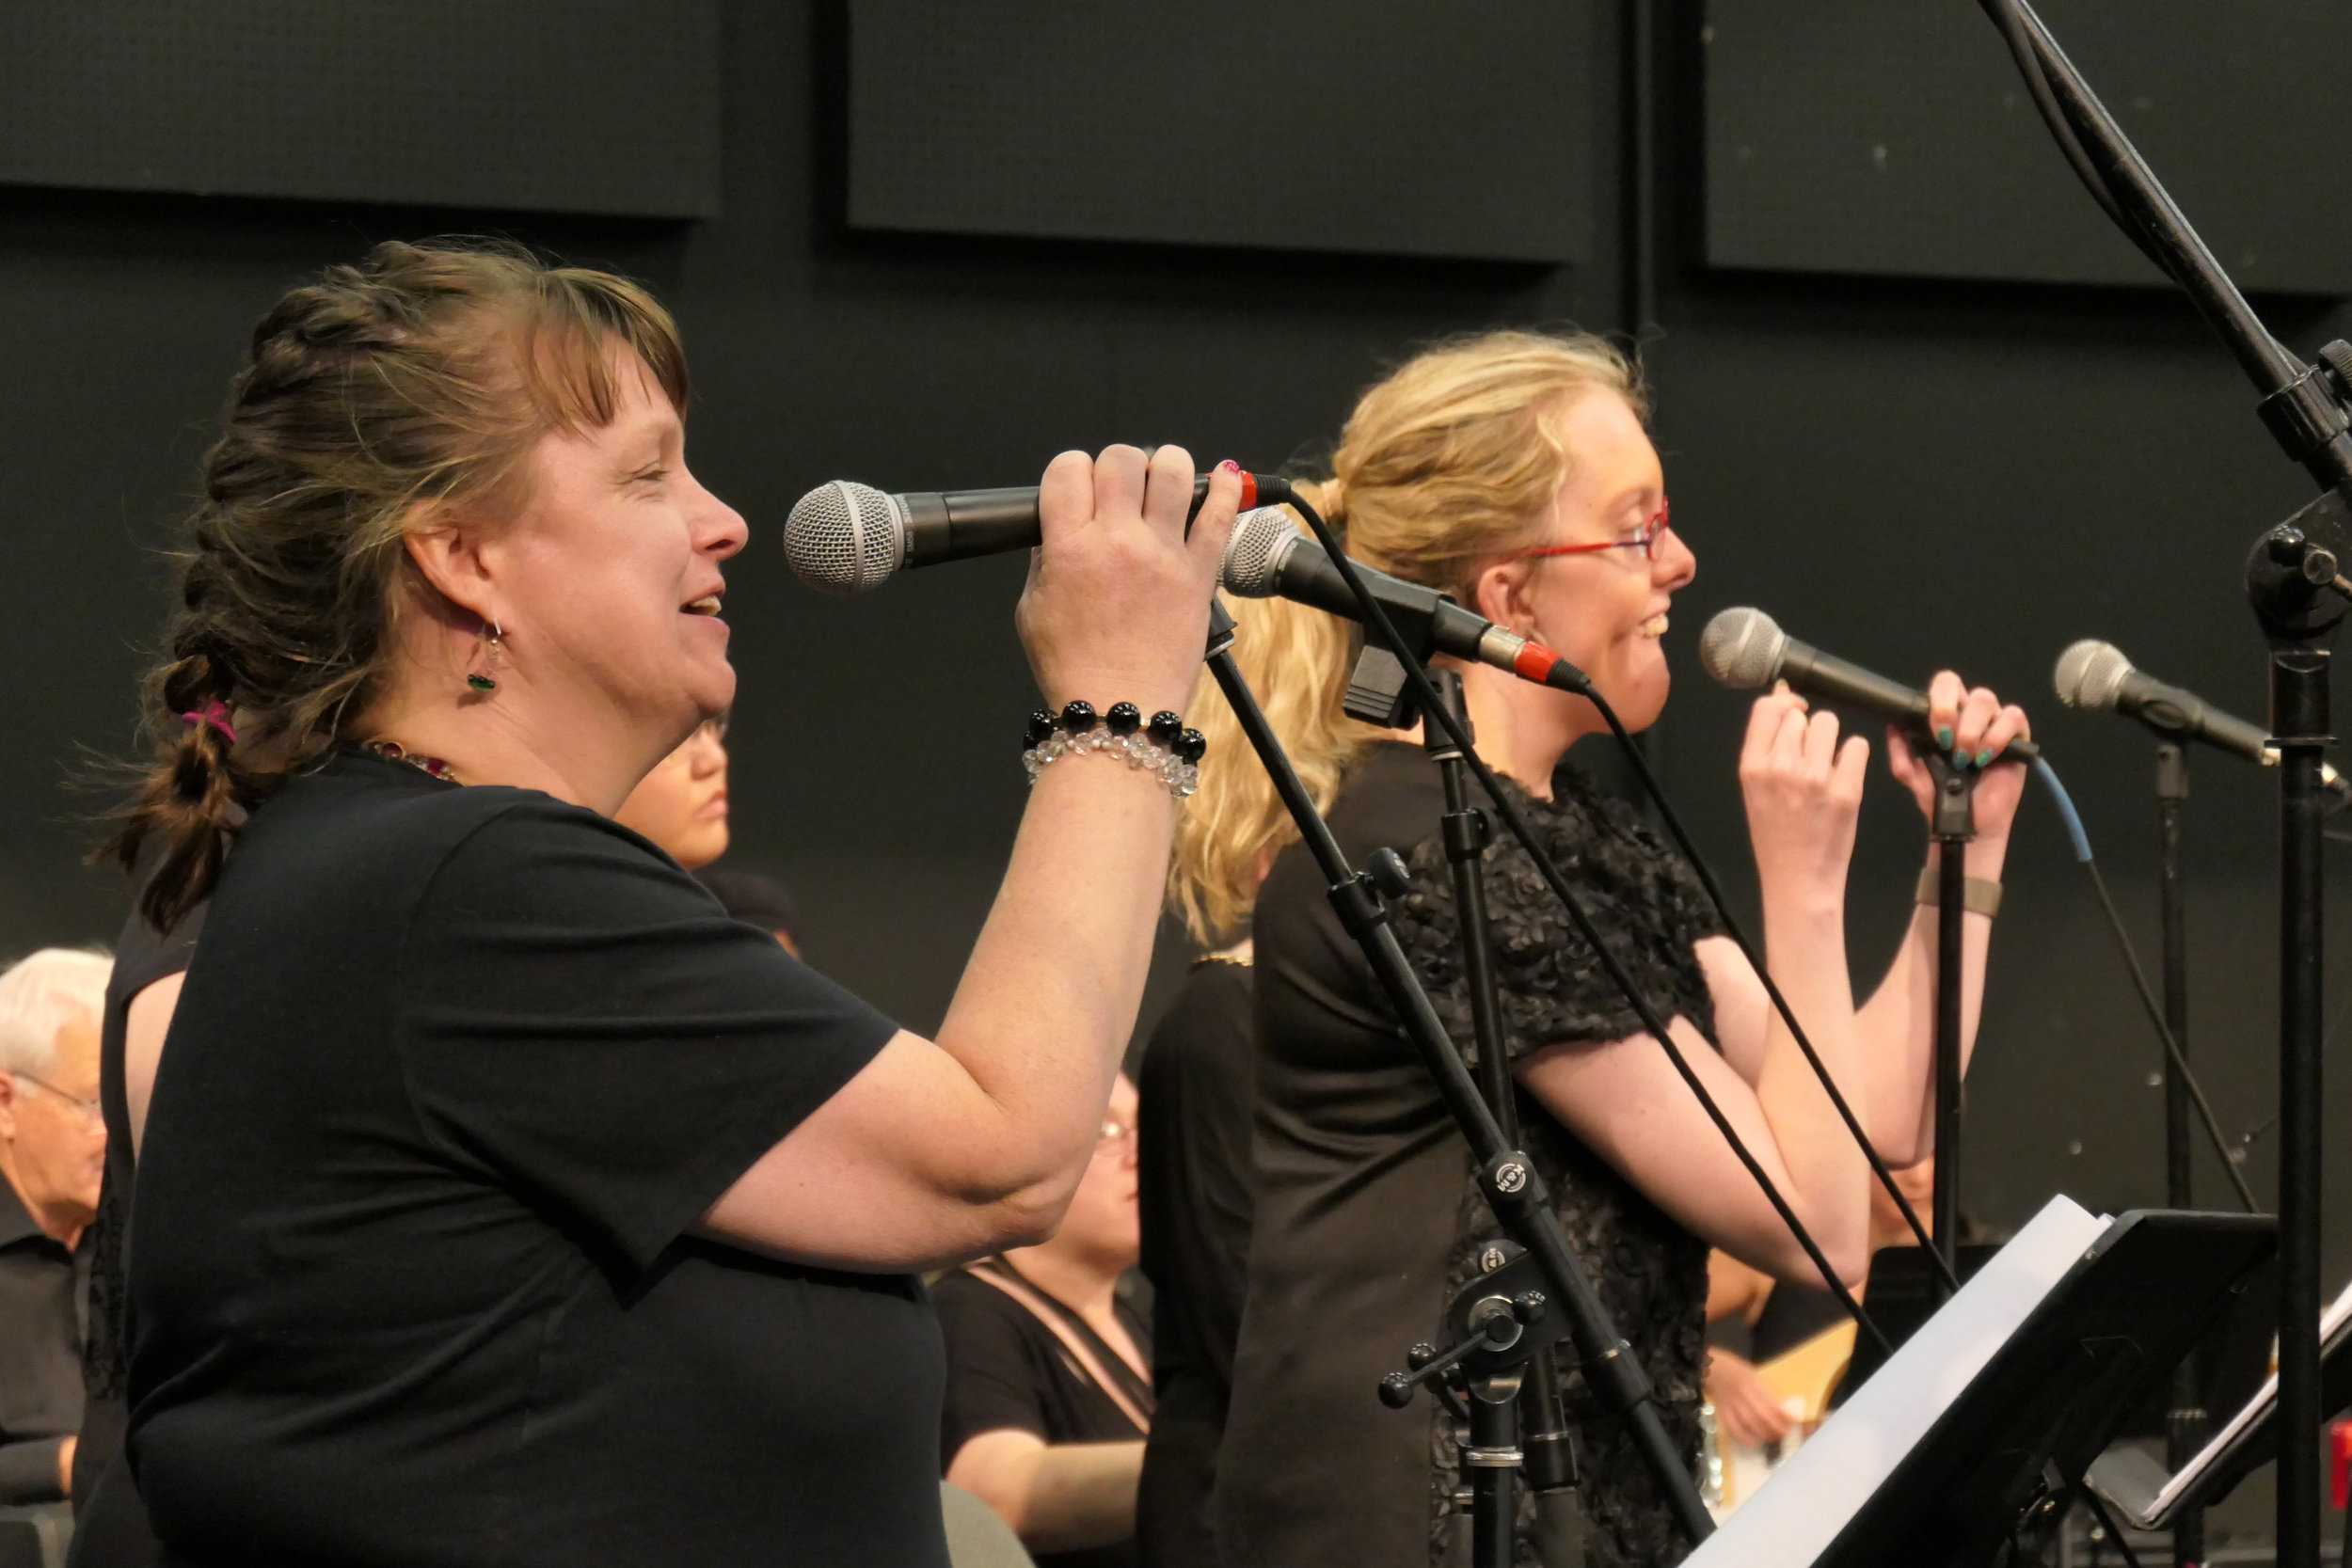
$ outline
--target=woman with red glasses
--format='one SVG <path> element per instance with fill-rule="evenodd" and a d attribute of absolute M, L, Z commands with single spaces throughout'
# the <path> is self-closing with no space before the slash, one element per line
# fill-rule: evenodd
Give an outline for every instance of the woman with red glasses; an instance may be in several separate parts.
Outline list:
<path fill-rule="evenodd" d="M 1467 1544 L 1453 1419 L 1431 1400 L 1393 1413 L 1372 1398 L 1494 1236 L 1461 1139 L 1333 911 L 1312 861 L 1293 845 L 1258 891 L 1254 920 L 1259 1069 L 1248 1279 L 1212 1513 L 1227 1563 L 1412 1568 L 1448 1560 Z M 1632 731 L 1656 722 L 1670 690 L 1661 635 L 1696 561 L 1669 520 L 1663 477 L 1633 367 L 1597 339 L 1504 332 L 1449 344 L 1417 357 L 1361 399 L 1317 499 L 1365 563 L 1447 591 L 1495 623 L 1549 644 L 1586 672 Z M 1524 1136 L 1610 1313 L 1656 1385 L 1670 1433 L 1696 1456 L 1708 1248 L 1795 1281 L 1819 1275 L 1516 845 L 1504 839 L 1486 857 L 1491 931 Z M 1478 667 L 1462 670 L 1477 743 L 1740 1133 L 1849 1285 L 1867 1270 L 1868 1168 L 1687 866 L 1630 809 L 1557 766 L 1573 744 L 1606 728 L 1586 700 Z M 1783 689 L 1755 703 L 1739 763 L 1775 978 L 1886 1159 L 1905 1166 L 1926 1156 L 1931 1117 L 1933 911 L 1918 910 L 1882 985 L 1858 996 L 1848 979 L 1844 889 L 1869 745 Z M 1440 780 L 1413 736 L 1381 741 L 1326 727 L 1309 748 L 1342 748 L 1345 777 L 1330 822 L 1352 861 L 1393 846 L 1413 874 L 1391 918 L 1456 1042 L 1472 1044 L 1451 890 L 1439 838 Z M 1673 1563 L 1688 1549 L 1636 1450 L 1564 1366 L 1565 1404 L 1581 1463 L 1581 1560 L 1602 1565 Z M 1981 767 L 2026 731 L 2025 714 L 1946 671 L 1930 689 L 1938 744 Z M 1995 765 L 1979 786 L 1970 907 L 1990 907 L 2022 784 L 2020 767 Z M 1990 917 L 1968 917 L 1965 1027 L 1975 1030 Z M 1926 811 L 1931 794 L 1925 766 L 1890 734 L 1892 771 Z M 1186 854 L 1178 876 L 1207 877 L 1239 858 Z M 1344 671 L 1297 668 L 1279 678 L 1339 689 Z M 1228 746 L 1210 767 L 1255 768 Z"/>

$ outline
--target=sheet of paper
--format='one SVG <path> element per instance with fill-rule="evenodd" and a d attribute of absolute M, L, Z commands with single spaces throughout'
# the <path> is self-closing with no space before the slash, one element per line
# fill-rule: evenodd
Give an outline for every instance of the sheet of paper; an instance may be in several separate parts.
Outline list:
<path fill-rule="evenodd" d="M 1686 1568 L 1809 1568 L 1971 1380 L 2111 1222 L 2056 1196 L 1926 1323 L 1713 1535 L 1686 1560 Z"/>
<path fill-rule="evenodd" d="M 2168 1481 L 2152 1504 L 2148 1517 L 2159 1521 L 2166 1519 L 2183 1491 L 2210 1466 L 2248 1426 L 2276 1403 L 2279 1387 L 2275 1369 L 2253 1396 L 2202 1449 Z M 2324 1345 L 2352 1315 L 2352 1284 L 2322 1312 L 2321 1338 Z"/>

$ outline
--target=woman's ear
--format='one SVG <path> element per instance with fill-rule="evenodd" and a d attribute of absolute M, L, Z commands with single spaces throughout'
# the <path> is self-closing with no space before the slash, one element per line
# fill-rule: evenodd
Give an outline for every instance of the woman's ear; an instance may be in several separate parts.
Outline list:
<path fill-rule="evenodd" d="M 1500 562 L 1485 567 L 1471 579 L 1472 608 L 1488 621 L 1521 635 L 1532 635 L 1535 620 L 1534 609 L 1529 593 L 1533 562 L 1521 560 Z"/>
<path fill-rule="evenodd" d="M 469 613 L 485 624 L 501 620 L 497 610 L 498 594 L 491 563 L 484 557 L 479 531 L 463 527 L 445 515 L 424 515 L 410 521 L 403 530 L 403 546 L 419 576 L 449 607 Z"/>

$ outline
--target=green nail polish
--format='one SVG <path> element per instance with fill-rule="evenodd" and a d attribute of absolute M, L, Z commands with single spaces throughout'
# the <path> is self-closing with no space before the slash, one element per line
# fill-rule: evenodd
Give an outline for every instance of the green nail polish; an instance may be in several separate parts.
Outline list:
<path fill-rule="evenodd" d="M 1979 752 L 1977 755 L 1975 765 L 1979 768 L 1984 768 L 1990 764 L 1994 756 L 1994 752 L 1988 749 Z"/>
<path fill-rule="evenodd" d="M 1939 748 L 1948 752 L 1952 749 L 1954 741 L 1953 731 L 1948 726 L 1937 728 L 1935 734 Z"/>

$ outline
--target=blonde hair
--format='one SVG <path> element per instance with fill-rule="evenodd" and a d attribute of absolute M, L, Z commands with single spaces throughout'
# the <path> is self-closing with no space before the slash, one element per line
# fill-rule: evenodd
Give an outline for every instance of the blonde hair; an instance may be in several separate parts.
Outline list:
<path fill-rule="evenodd" d="M 96 1024 L 103 1012 L 105 989 L 111 974 L 112 958 L 102 952 L 48 947 L 25 957 L 0 974 L 0 1071 L 35 1076 L 55 1072 L 56 1038 L 68 1023 L 78 1019 Z"/>
<path fill-rule="evenodd" d="M 672 319 L 640 286 L 605 273 L 548 265 L 518 246 L 487 241 L 379 245 L 356 265 L 337 265 L 282 295 L 252 331 L 246 361 L 231 384 L 222 432 L 202 460 L 202 490 L 180 561 L 177 610 L 141 696 L 155 753 L 110 848 L 130 867 L 151 844 L 160 850 L 140 904 L 149 922 L 164 930 L 208 895 L 239 821 L 288 778 L 314 765 L 336 743 L 341 723 L 375 696 L 389 662 L 407 527 L 422 502 L 462 507 L 496 518 L 521 500 L 526 457 L 543 435 L 609 425 L 622 399 L 614 356 L 634 356 L 682 415 L 689 392 L 685 357 Z"/>
<path fill-rule="evenodd" d="M 1635 364 L 1614 345 L 1591 334 L 1500 331 L 1451 340 L 1422 352 L 1359 398 L 1332 456 L 1330 481 L 1298 486 L 1364 563 L 1466 599 L 1478 571 L 1516 550 L 1542 543 L 1546 515 L 1574 466 L 1557 417 L 1569 404 L 1595 392 L 1613 393 L 1645 420 L 1649 407 Z M 1210 742 L 1197 792 L 1180 821 L 1170 899 L 1196 939 L 1210 943 L 1248 920 L 1267 853 L 1295 836 L 1284 809 L 1216 689 L 1204 672 L 1187 714 Z M 1340 709 L 1358 643 L 1343 622 L 1281 600 L 1233 607 L 1241 626 L 1234 655 L 1320 808 L 1327 809 L 1362 748 L 1388 732 L 1344 718 Z"/>
<path fill-rule="evenodd" d="M 1287 812 L 1270 784 L 1220 688 L 1204 668 L 1190 696 L 1185 717 L 1209 743 L 1197 792 L 1185 801 L 1179 818 L 1168 897 L 1191 935 L 1205 947 L 1232 939 L 1245 927 L 1270 855 L 1296 835 Z M 1319 610 L 1280 599 L 1239 599 L 1219 595 L 1237 624 L 1232 657 L 1321 811 L 1335 800 L 1347 765 L 1365 744 L 1387 732 L 1345 717 L 1341 706 L 1350 667 L 1351 634 L 1347 624 Z"/>

